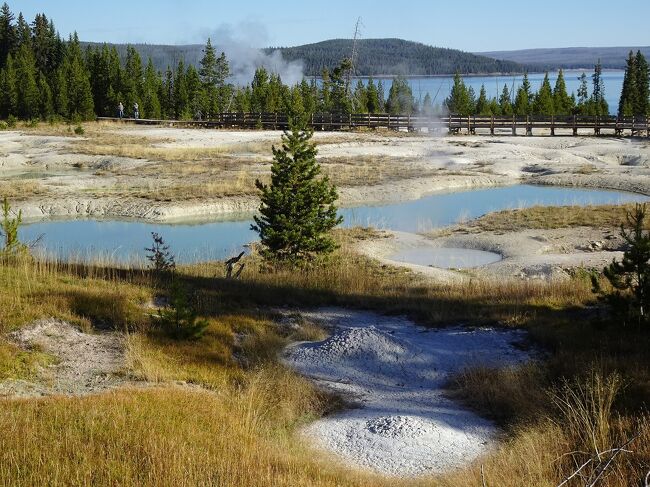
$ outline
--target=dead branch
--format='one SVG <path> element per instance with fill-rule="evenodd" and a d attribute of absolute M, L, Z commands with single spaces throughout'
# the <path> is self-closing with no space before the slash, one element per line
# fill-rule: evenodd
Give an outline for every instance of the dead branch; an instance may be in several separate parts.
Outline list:
<path fill-rule="evenodd" d="M 229 279 L 233 278 L 233 270 L 235 266 L 241 259 L 244 255 L 246 251 L 242 251 L 238 256 L 230 258 L 225 262 L 226 270 L 226 278 Z M 240 264 L 234 276 L 235 280 L 240 276 L 245 264 Z"/>
<path fill-rule="evenodd" d="M 584 463 L 575 471 L 561 483 L 556 487 L 561 487 L 565 485 L 572 479 L 575 477 L 586 467 L 593 461 L 593 459 L 589 459 L 588 461 Z"/>
<path fill-rule="evenodd" d="M 481 475 L 482 485 L 483 487 L 487 487 L 486 478 L 485 480 L 484 471 L 484 466 L 485 465 L 481 464 Z"/>
<path fill-rule="evenodd" d="M 642 434 L 639 432 L 620 447 L 609 451 L 613 452 L 607 462 L 603 466 L 602 461 L 593 473 L 597 474 L 593 481 L 585 486 L 587 487 L 594 487 L 601 478 L 612 463 L 618 454 L 624 452 L 633 453 L 629 450 L 624 449 L 629 445 Z"/>

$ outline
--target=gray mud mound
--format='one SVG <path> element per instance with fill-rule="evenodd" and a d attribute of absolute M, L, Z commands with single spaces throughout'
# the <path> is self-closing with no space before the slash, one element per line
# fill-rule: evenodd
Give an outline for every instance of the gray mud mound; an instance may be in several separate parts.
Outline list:
<path fill-rule="evenodd" d="M 288 348 L 284 357 L 285 362 L 323 387 L 341 394 L 344 398 L 356 400 L 359 406 L 318 420 L 305 428 L 304 434 L 318 446 L 333 452 L 349 465 L 366 468 L 382 474 L 405 477 L 445 471 L 463 466 L 487 451 L 497 432 L 494 425 L 444 396 L 444 387 L 451 374 L 473 365 L 506 365 L 520 363 L 529 358 L 512 344 L 523 338 L 521 332 L 490 329 L 451 328 L 430 330 L 419 327 L 405 317 L 387 317 L 372 313 L 332 309 L 303 313 L 306 318 L 332 328 L 332 336 L 320 342 L 299 343 Z"/>

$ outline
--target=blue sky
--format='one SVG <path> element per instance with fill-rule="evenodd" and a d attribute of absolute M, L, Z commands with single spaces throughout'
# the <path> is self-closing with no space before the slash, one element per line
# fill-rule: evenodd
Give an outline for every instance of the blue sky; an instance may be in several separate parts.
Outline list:
<path fill-rule="evenodd" d="M 22 11 L 30 22 L 39 11 L 54 19 L 58 30 L 64 35 L 76 30 L 82 40 L 115 42 L 180 43 L 203 43 L 208 36 L 216 37 L 230 35 L 256 47 L 303 44 L 336 37 L 352 37 L 357 16 L 363 19 L 362 37 L 366 38 L 397 37 L 439 46 L 475 51 L 519 49 L 541 47 L 650 45 L 650 0 L 631 0 L 615 2 L 600 0 L 549 0 L 541 2 L 501 0 L 484 1 L 370 0 L 271 1 L 249 0 L 229 2 L 202 0 L 113 0 L 105 1 L 83 0 L 15 0 L 8 2 L 14 12 Z"/>

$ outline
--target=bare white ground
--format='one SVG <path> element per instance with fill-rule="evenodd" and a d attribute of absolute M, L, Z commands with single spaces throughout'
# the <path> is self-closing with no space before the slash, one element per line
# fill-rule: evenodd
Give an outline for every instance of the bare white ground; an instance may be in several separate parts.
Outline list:
<path fill-rule="evenodd" d="M 106 332 L 91 334 L 85 333 L 68 323 L 50 319 L 37 321 L 31 326 L 12 333 L 9 337 L 20 346 L 27 349 L 36 347 L 44 352 L 51 354 L 56 358 L 56 363 L 40 370 L 38 376 L 33 382 L 23 381 L 12 381 L 0 382 L 0 397 L 35 397 L 53 394 L 84 395 L 103 391 L 129 382 L 126 374 L 124 336 L 115 332 Z"/>
<path fill-rule="evenodd" d="M 325 309 L 302 314 L 305 318 L 331 327 L 332 335 L 324 341 L 295 344 L 287 349 L 284 360 L 298 371 L 324 386 L 358 402 L 359 407 L 341 412 L 314 422 L 303 432 L 319 446 L 335 453 L 351 466 L 366 468 L 382 474 L 404 477 L 447 471 L 469 463 L 485 452 L 495 437 L 496 430 L 493 424 L 444 397 L 443 388 L 450 375 L 472 365 L 504 365 L 520 363 L 528 359 L 528 355 L 514 347 L 513 343 L 523 338 L 523 332 L 464 328 L 426 329 L 403 317 L 387 317 L 370 312 Z"/>

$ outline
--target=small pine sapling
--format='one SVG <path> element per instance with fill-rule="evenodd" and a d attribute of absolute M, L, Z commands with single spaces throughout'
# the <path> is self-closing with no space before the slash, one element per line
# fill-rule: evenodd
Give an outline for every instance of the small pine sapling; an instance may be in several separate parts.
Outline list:
<path fill-rule="evenodd" d="M 169 305 L 163 308 L 158 311 L 158 322 L 163 331 L 171 337 L 175 339 L 186 340 L 196 340 L 202 337 L 209 324 L 207 320 L 199 319 L 191 298 L 186 288 L 179 279 L 174 279 L 170 288 Z"/>
<path fill-rule="evenodd" d="M 634 210 L 627 213 L 627 228 L 621 226 L 621 235 L 627 244 L 621 262 L 615 260 L 602 271 L 612 287 L 611 293 L 603 290 L 597 277 L 592 277 L 593 290 L 610 305 L 614 315 L 626 322 L 635 321 L 639 324 L 646 323 L 649 317 L 650 305 L 650 233 L 644 229 L 647 208 L 645 204 L 637 204 Z"/>
<path fill-rule="evenodd" d="M 2 221 L 0 224 L 0 235 L 4 241 L 4 245 L 0 252 L 3 257 L 12 257 L 27 251 L 28 247 L 19 241 L 18 231 L 22 222 L 22 211 L 19 210 L 15 217 L 7 198 L 5 196 L 2 206 Z"/>
<path fill-rule="evenodd" d="M 153 270 L 158 277 L 166 273 L 172 272 L 176 268 L 175 259 L 169 247 L 158 233 L 152 232 L 153 243 L 151 247 L 145 249 L 148 253 L 146 257 L 150 262 Z"/>

